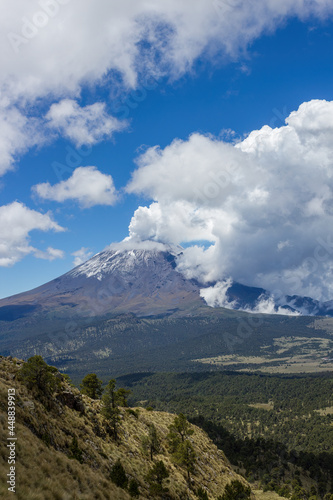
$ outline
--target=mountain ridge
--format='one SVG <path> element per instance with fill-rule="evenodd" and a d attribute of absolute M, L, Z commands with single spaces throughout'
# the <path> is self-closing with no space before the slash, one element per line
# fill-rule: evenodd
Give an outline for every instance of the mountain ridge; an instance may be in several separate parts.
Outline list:
<path fill-rule="evenodd" d="M 177 260 L 182 256 L 183 250 L 180 246 L 159 244 L 134 248 L 118 245 L 109 247 L 63 275 L 33 289 L 0 300 L 0 320 L 15 315 L 14 307 L 18 306 L 18 317 L 23 316 L 25 307 L 27 315 L 35 310 L 49 308 L 60 310 L 65 307 L 77 308 L 73 313 L 85 316 L 111 313 L 133 313 L 139 316 L 165 314 L 171 313 L 177 310 L 183 310 L 204 306 L 211 307 L 204 293 L 220 282 L 203 283 L 195 279 L 188 279 L 178 269 Z M 293 296 L 288 295 L 275 304 L 272 296 L 263 288 L 253 287 L 231 281 L 225 292 L 221 307 L 248 312 L 265 313 L 265 309 L 258 307 L 266 301 L 271 301 L 268 313 L 333 316 L 333 301 L 322 303 L 309 297 Z M 10 306 L 11 310 L 3 309 Z M 215 306 L 220 303 L 217 299 Z"/>

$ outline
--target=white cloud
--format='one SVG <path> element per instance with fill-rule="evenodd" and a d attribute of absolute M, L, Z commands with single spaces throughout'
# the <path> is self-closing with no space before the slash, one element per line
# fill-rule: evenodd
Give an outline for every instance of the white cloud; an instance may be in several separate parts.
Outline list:
<path fill-rule="evenodd" d="M 252 309 L 248 308 L 243 310 L 250 313 L 261 314 L 275 314 L 279 315 L 298 316 L 301 314 L 297 311 L 293 311 L 289 309 L 281 307 L 276 305 L 273 297 L 259 297 L 257 304 Z M 306 310 L 304 313 L 307 314 Z"/>
<path fill-rule="evenodd" d="M 47 182 L 36 185 L 32 188 L 33 192 L 43 199 L 51 200 L 59 202 L 63 202 L 67 200 L 73 200 L 78 201 L 83 208 L 89 208 L 96 205 L 114 205 L 118 198 L 116 190 L 114 186 L 112 176 L 101 173 L 97 168 L 93 166 L 87 167 L 79 167 L 75 169 L 71 177 L 52 186 Z"/>
<path fill-rule="evenodd" d="M 30 148 L 43 142 L 42 136 L 37 129 L 37 124 L 35 120 L 30 120 L 19 110 L 14 107 L 6 105 L 0 98 L 0 177 L 8 171 L 13 169 L 17 156 L 25 152 Z"/>
<path fill-rule="evenodd" d="M 157 242 L 149 240 L 141 240 L 128 237 L 123 240 L 124 241 L 112 243 L 108 248 L 115 251 L 121 251 L 134 250 L 132 249 L 139 250 L 153 250 L 164 251 L 171 250 L 177 253 L 182 251 L 182 247 L 171 246 L 167 244 Z"/>
<path fill-rule="evenodd" d="M 295 15 L 302 19 L 312 15 L 325 17 L 333 10 L 330 0 L 257 0 L 234 3 L 216 0 L 209 2 L 202 0 L 157 0 L 150 2 L 143 0 L 130 0 L 125 3 L 114 0 L 98 0 L 93 4 L 87 0 L 43 0 L 27 2 L 23 0 L 16 0 L 15 4 L 3 4 L 0 8 L 0 29 L 7 39 L 3 46 L 0 59 L 2 73 L 12 95 L 38 95 L 50 93 L 78 92 L 83 82 L 95 83 L 103 78 L 110 69 L 120 71 L 128 85 L 135 86 L 138 72 L 145 70 L 156 74 L 170 73 L 177 77 L 189 69 L 197 57 L 204 52 L 223 52 L 233 55 L 265 31 L 273 29 L 287 17 Z M 146 40 L 145 48 L 138 44 Z M 159 58 L 152 57 L 158 52 Z"/>
<path fill-rule="evenodd" d="M 206 302 L 210 307 L 225 307 L 231 309 L 235 307 L 236 303 L 234 300 L 229 302 L 227 294 L 228 289 L 232 286 L 232 279 L 227 279 L 227 280 L 217 283 L 213 286 L 201 289 L 200 291 L 200 295 Z"/>
<path fill-rule="evenodd" d="M 0 266 L 5 267 L 9 267 L 19 261 L 25 256 L 29 254 L 34 254 L 38 258 L 46 258 L 46 256 L 56 258 L 62 257 L 62 252 L 56 249 L 48 248 L 46 253 L 39 250 L 30 245 L 30 233 L 35 230 L 46 232 L 52 230 L 56 232 L 65 230 L 53 220 L 50 213 L 44 214 L 30 209 L 21 203 L 17 202 L 6 205 L 0 206 Z"/>
<path fill-rule="evenodd" d="M 238 307 L 237 301 L 229 300 L 228 293 L 229 288 L 232 286 L 232 278 L 225 279 L 227 280 L 217 282 L 215 285 L 200 289 L 200 295 L 210 307 L 223 307 L 229 309 L 237 309 L 245 312 L 259 314 L 272 314 L 294 316 L 299 316 L 300 313 L 287 308 L 284 308 L 276 304 L 273 296 L 268 297 L 265 295 L 260 296 L 255 304 L 252 308 L 248 307 Z M 303 312 L 307 315 L 307 310 Z"/>
<path fill-rule="evenodd" d="M 82 248 L 76 251 L 71 254 L 74 258 L 73 264 L 75 267 L 80 265 L 87 261 L 92 255 L 93 254 L 89 249 L 89 248 L 82 247 Z"/>
<path fill-rule="evenodd" d="M 138 158 L 138 167 L 127 187 L 128 192 L 143 195 L 154 202 L 148 207 L 139 207 L 132 219 L 130 226 L 130 237 L 177 243 L 207 240 L 213 244 L 206 250 L 197 246 L 187 248 L 179 262 L 179 269 L 189 277 L 199 277 L 203 281 L 223 280 L 228 276 L 246 285 L 260 286 L 269 290 L 278 298 L 285 294 L 307 295 L 319 300 L 330 300 L 333 295 L 333 247 L 331 231 L 333 221 L 333 102 L 314 100 L 303 104 L 286 119 L 286 125 L 275 129 L 265 126 L 260 130 L 253 131 L 247 138 L 235 145 L 227 144 L 213 137 L 194 134 L 186 141 L 175 140 L 163 150 L 157 147 L 150 148 Z"/>
<path fill-rule="evenodd" d="M 69 99 L 65 99 L 60 102 L 53 104 L 46 116 L 49 127 L 62 132 L 63 136 L 68 138 L 78 147 L 89 144 L 92 145 L 111 137 L 114 132 L 124 129 L 124 123 L 119 121 L 115 118 L 107 114 L 105 103 L 97 103 L 83 107 L 80 107 L 76 101 Z"/>
<path fill-rule="evenodd" d="M 59 249 L 51 248 L 53 247 L 48 247 L 46 251 L 37 250 L 36 249 L 34 253 L 35 257 L 46 260 L 52 261 L 56 259 L 63 259 L 65 256 L 65 252 Z"/>
<path fill-rule="evenodd" d="M 137 87 L 142 78 L 167 76 L 174 80 L 192 69 L 195 61 L 201 55 L 213 62 L 228 57 L 235 58 L 245 51 L 249 44 L 265 32 L 272 31 L 288 18 L 296 16 L 302 20 L 312 15 L 323 19 L 333 12 L 332 0 L 259 0 L 232 2 L 221 0 L 157 0 L 149 2 L 145 0 L 129 0 L 123 3 L 116 0 L 30 0 L 17 0 L 13 2 L 3 2 L 0 6 L 0 31 L 3 37 L 0 55 L 0 94 L 10 107 L 17 106 L 30 122 L 31 105 L 45 97 L 50 102 L 64 101 L 51 107 L 51 122 L 77 145 L 85 141 L 91 144 L 109 136 L 119 125 L 114 118 L 107 116 L 100 103 L 79 110 L 74 104 L 69 116 L 64 114 L 69 105 L 68 99 L 79 98 L 83 87 L 90 90 L 95 86 L 104 86 L 112 91 L 120 80 L 122 86 L 128 89 Z M 8 169 L 18 154 L 22 154 L 31 143 L 23 125 L 17 136 L 4 143 L 11 145 L 5 151 L 3 172 Z M 101 113 L 101 124 L 98 131 L 94 131 L 92 126 L 97 112 Z"/>

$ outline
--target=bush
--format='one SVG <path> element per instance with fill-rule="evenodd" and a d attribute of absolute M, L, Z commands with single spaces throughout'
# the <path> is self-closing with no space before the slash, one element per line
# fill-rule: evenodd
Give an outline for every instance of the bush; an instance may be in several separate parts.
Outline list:
<path fill-rule="evenodd" d="M 127 488 L 128 480 L 126 473 L 119 459 L 118 459 L 111 469 L 110 476 L 111 479 L 113 483 L 114 483 L 119 487 L 125 489 Z"/>
<path fill-rule="evenodd" d="M 137 420 L 139 417 L 140 412 L 139 409 L 135 410 L 131 408 L 130 408 L 126 410 L 126 413 L 129 415 L 134 416 Z"/>
<path fill-rule="evenodd" d="M 208 494 L 207 493 L 202 487 L 199 487 L 198 491 L 197 489 L 197 497 L 201 500 L 209 500 Z"/>
<path fill-rule="evenodd" d="M 78 443 L 76 436 L 74 436 L 72 440 L 72 442 L 69 449 L 70 453 L 69 454 L 69 458 L 78 460 L 80 463 L 84 463 L 83 462 L 82 450 L 79 448 Z"/>
<path fill-rule="evenodd" d="M 128 490 L 130 496 L 134 498 L 139 496 L 139 486 L 136 480 L 135 479 L 131 479 L 129 483 Z"/>
<path fill-rule="evenodd" d="M 223 495 L 218 497 L 218 500 L 244 500 L 250 498 L 251 494 L 251 488 L 244 485 L 238 480 L 233 480 L 232 482 L 226 485 Z"/>

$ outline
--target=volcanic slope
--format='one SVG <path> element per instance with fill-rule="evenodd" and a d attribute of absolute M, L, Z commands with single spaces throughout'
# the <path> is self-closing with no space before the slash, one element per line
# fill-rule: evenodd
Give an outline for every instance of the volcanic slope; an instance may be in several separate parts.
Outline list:
<path fill-rule="evenodd" d="M 204 369 L 208 366 L 194 360 L 219 357 L 235 353 L 244 356 L 263 355 L 262 346 L 273 346 L 270 353 L 274 359 L 278 354 L 274 343 L 276 338 L 291 335 L 301 338 L 319 337 L 329 339 L 333 328 L 330 324 L 319 330 L 314 327 L 313 318 L 270 315 L 253 316 L 238 310 L 208 307 L 200 295 L 200 284 L 183 276 L 177 269 L 177 261 L 182 252 L 181 247 L 169 247 L 155 248 L 120 249 L 110 248 L 98 254 L 88 261 L 60 277 L 33 290 L 0 301 L 0 354 L 13 355 L 26 359 L 35 354 L 40 354 L 51 363 L 70 373 L 75 380 L 90 371 L 98 371 L 101 376 L 105 377 L 138 371 L 178 371 Z M 231 290 L 234 299 L 238 296 L 244 302 L 249 296 L 253 302 L 262 289 L 251 289 L 235 284 Z"/>

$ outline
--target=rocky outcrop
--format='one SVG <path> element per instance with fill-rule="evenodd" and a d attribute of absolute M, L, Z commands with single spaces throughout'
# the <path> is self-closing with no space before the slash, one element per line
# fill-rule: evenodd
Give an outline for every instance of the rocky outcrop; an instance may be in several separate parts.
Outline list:
<path fill-rule="evenodd" d="M 85 408 L 81 395 L 69 389 L 70 390 L 65 390 L 60 393 L 56 396 L 56 399 L 61 403 L 72 409 L 81 413 L 85 413 Z"/>

